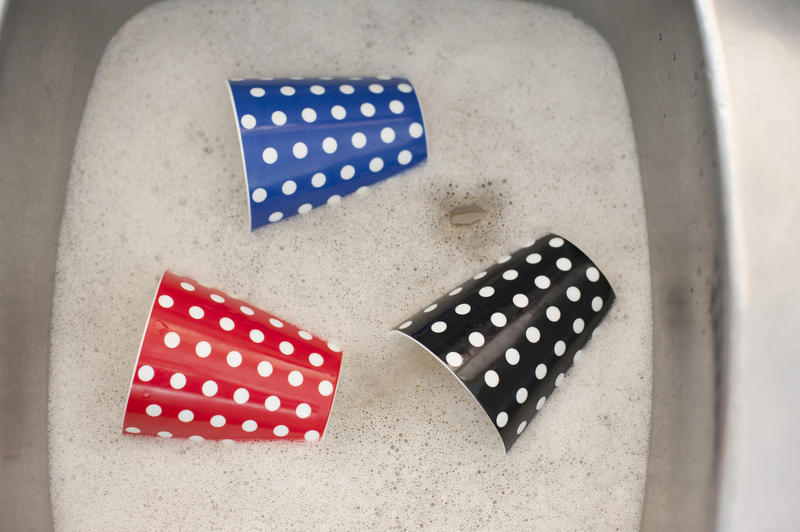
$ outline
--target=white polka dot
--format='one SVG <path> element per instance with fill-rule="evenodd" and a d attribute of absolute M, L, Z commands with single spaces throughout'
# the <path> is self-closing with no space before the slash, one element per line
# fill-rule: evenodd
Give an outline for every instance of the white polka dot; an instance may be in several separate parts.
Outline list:
<path fill-rule="evenodd" d="M 287 122 L 287 118 L 285 113 L 281 111 L 274 111 L 271 115 L 271 120 L 274 124 L 279 126 L 283 125 Z"/>
<path fill-rule="evenodd" d="M 255 203 L 261 203 L 266 199 L 267 195 L 267 191 L 263 188 L 260 187 L 253 190 L 252 194 L 252 198 Z"/>
<path fill-rule="evenodd" d="M 404 107 L 403 103 L 398 100 L 392 100 L 389 104 L 389 108 L 391 112 L 395 114 L 399 114 L 403 112 L 404 108 Z"/>
<path fill-rule="evenodd" d="M 246 114 L 241 117 L 240 123 L 243 128 L 248 130 L 254 128 L 256 125 L 256 118 L 250 114 Z"/>
<path fill-rule="evenodd" d="M 301 116 L 304 121 L 308 123 L 313 123 L 317 119 L 317 115 L 314 109 L 308 108 L 304 108 L 301 113 Z"/>
<path fill-rule="evenodd" d="M 167 439 L 173 437 L 173 434 L 167 431 L 159 431 L 158 433 L 157 431 L 157 436 Z"/>
<path fill-rule="evenodd" d="M 534 282 L 535 286 L 541 289 L 546 289 L 550 287 L 550 279 L 546 276 L 542 275 L 538 275 L 534 280 Z"/>
<path fill-rule="evenodd" d="M 505 353 L 505 358 L 508 364 L 513 365 L 511 366 L 518 364 L 520 360 L 520 354 L 518 350 L 514 348 L 508 348 Z"/>
<path fill-rule="evenodd" d="M 509 417 L 507 413 L 505 412 L 500 412 L 496 417 L 496 425 L 500 428 L 501 428 L 505 427 L 508 421 Z"/>
<path fill-rule="evenodd" d="M 370 117 L 374 116 L 376 110 L 375 109 L 374 105 L 370 103 L 363 103 L 360 107 L 360 112 L 366 117 Z"/>
<path fill-rule="evenodd" d="M 394 141 L 396 137 L 395 130 L 390 127 L 385 127 L 380 131 L 380 136 L 381 140 L 385 143 L 390 143 Z"/>
<path fill-rule="evenodd" d="M 318 388 L 318 392 L 323 396 L 330 396 L 333 392 L 333 385 L 329 380 L 324 380 L 319 383 Z"/>
<path fill-rule="evenodd" d="M 383 160 L 379 157 L 375 157 L 369 161 L 369 169 L 374 173 L 378 172 L 383 169 L 384 164 Z"/>
<path fill-rule="evenodd" d="M 263 342 L 265 338 L 264 333 L 260 330 L 256 329 L 252 329 L 249 334 L 250 340 L 256 343 L 261 343 Z"/>
<path fill-rule="evenodd" d="M 312 94 L 317 95 L 321 95 L 325 93 L 325 89 L 323 86 L 314 84 L 316 85 L 311 85 L 309 89 Z"/>
<path fill-rule="evenodd" d="M 564 341 L 562 340 L 558 340 L 554 345 L 554 351 L 555 355 L 560 357 L 561 356 L 566 352 L 566 345 Z"/>
<path fill-rule="evenodd" d="M 464 315 L 470 312 L 471 308 L 469 304 L 463 303 L 461 303 L 455 307 L 455 312 L 460 315 Z"/>
<path fill-rule="evenodd" d="M 499 264 L 502 264 L 508 262 L 511 258 L 511 256 L 509 255 L 504 255 L 499 258 L 498 258 L 496 262 Z"/>
<path fill-rule="evenodd" d="M 162 412 L 162 409 L 159 405 L 155 404 L 150 404 L 145 409 L 148 416 L 152 417 L 156 417 L 160 416 Z"/>
<path fill-rule="evenodd" d="M 517 279 L 518 275 L 518 274 L 517 270 L 511 269 L 510 270 L 506 270 L 502 275 L 503 279 L 510 281 L 513 280 Z"/>
<path fill-rule="evenodd" d="M 271 363 L 267 361 L 261 361 L 257 366 L 257 371 L 259 375 L 263 377 L 267 377 L 273 373 L 273 367 Z"/>
<path fill-rule="evenodd" d="M 304 203 L 298 207 L 298 213 L 303 214 L 305 214 L 311 211 L 313 207 L 310 203 Z"/>
<path fill-rule="evenodd" d="M 303 339 L 308 340 L 309 340 L 313 339 L 313 335 L 307 331 L 303 330 L 298 330 L 298 336 Z"/>
<path fill-rule="evenodd" d="M 296 370 L 291 371 L 288 376 L 288 381 L 291 386 L 296 387 L 300 386 L 302 383 L 304 378 L 301 372 Z"/>
<path fill-rule="evenodd" d="M 265 95 L 265 91 L 263 88 L 259 87 L 254 87 L 250 89 L 250 94 L 255 97 L 261 97 Z"/>
<path fill-rule="evenodd" d="M 397 159 L 398 163 L 402 165 L 406 165 L 411 162 L 412 158 L 412 153 L 408 150 L 402 150 L 398 155 Z"/>
<path fill-rule="evenodd" d="M 468 335 L 468 340 L 471 345 L 475 347 L 480 347 L 484 345 L 485 339 L 483 335 L 479 332 L 473 332 Z"/>
<path fill-rule="evenodd" d="M 246 403 L 249 399 L 249 393 L 247 389 L 243 388 L 239 388 L 234 391 L 233 397 L 234 401 L 238 404 L 242 404 Z"/>
<path fill-rule="evenodd" d="M 329 205 L 337 205 L 341 203 L 341 196 L 337 194 L 333 194 L 335 195 L 330 196 L 327 201 L 326 203 Z"/>
<path fill-rule="evenodd" d="M 398 328 L 400 330 L 408 328 L 412 323 L 413 322 L 409 320 L 402 323 Z"/>
<path fill-rule="evenodd" d="M 519 308 L 525 308 L 529 303 L 528 297 L 524 294 L 519 293 L 513 296 L 512 300 L 513 304 Z"/>
<path fill-rule="evenodd" d="M 283 213 L 279 211 L 278 211 L 271 213 L 269 217 L 269 221 L 274 223 L 275 222 L 280 221 L 283 217 Z"/>
<path fill-rule="evenodd" d="M 293 145 L 292 152 L 296 159 L 301 159 L 305 158 L 308 152 L 308 149 L 305 143 L 301 142 L 298 142 Z"/>
<path fill-rule="evenodd" d="M 185 290 L 191 292 L 195 290 L 195 286 L 188 282 L 180 282 L 180 286 Z"/>
<path fill-rule="evenodd" d="M 486 271 L 482 271 L 473 276 L 474 281 L 475 280 L 478 280 L 486 276 L 487 274 L 487 272 Z"/>
<path fill-rule="evenodd" d="M 240 352 L 234 350 L 229 352 L 226 357 L 226 361 L 229 366 L 234 368 L 240 366 L 242 362 L 242 356 Z"/>
<path fill-rule="evenodd" d="M 478 293 L 482 297 L 491 297 L 494 293 L 495 291 L 493 287 L 489 286 L 485 286 L 480 289 Z"/>
<path fill-rule="evenodd" d="M 341 352 L 342 350 L 339 346 L 331 342 L 328 342 L 327 344 L 328 348 L 335 352 Z"/>
<path fill-rule="evenodd" d="M 197 306 L 192 306 L 189 310 L 189 314 L 192 318 L 197 319 L 202 319 L 204 316 L 204 311 L 201 307 Z"/>
<path fill-rule="evenodd" d="M 318 188 L 324 185 L 327 180 L 322 172 L 318 172 L 311 177 L 311 184 L 314 188 Z M 332 138 L 334 146 L 334 151 L 336 150 L 335 146 L 337 142 L 334 140 Z M 329 139 L 324 139 L 327 140 Z M 323 145 L 324 147 L 324 142 Z"/>
<path fill-rule="evenodd" d="M 555 306 L 549 306 L 546 310 L 546 316 L 550 321 L 555 322 L 559 321 L 561 314 L 559 308 Z"/>
<path fill-rule="evenodd" d="M 586 276 L 589 281 L 593 282 L 597 282 L 600 278 L 600 274 L 597 268 L 590 266 L 586 271 Z"/>
<path fill-rule="evenodd" d="M 126 432 L 134 434 L 137 434 L 141 432 L 141 431 L 142 430 L 137 427 L 129 426 L 131 427 L 126 427 L 125 430 Z"/>
<path fill-rule="evenodd" d="M 225 425 L 226 421 L 225 417 L 221 415 L 218 414 L 213 416 L 210 419 L 210 424 L 214 427 L 219 428 Z"/>
<path fill-rule="evenodd" d="M 520 435 L 525 429 L 527 425 L 527 421 L 522 421 L 518 427 L 516 431 L 517 435 Z"/>
<path fill-rule="evenodd" d="M 284 437 L 288 435 L 289 431 L 288 427 L 284 425 L 277 425 L 273 430 L 273 434 L 278 437 Z"/>
<path fill-rule="evenodd" d="M 409 93 L 413 90 L 411 86 L 412 85 L 410 85 L 406 83 L 400 83 L 396 86 L 398 90 L 404 93 Z"/>
<path fill-rule="evenodd" d="M 315 442 L 313 441 L 318 441 L 320 438 L 320 434 L 318 431 L 314 430 L 310 430 L 305 433 L 304 438 L 306 441 Z"/>
<path fill-rule="evenodd" d="M 185 423 L 191 422 L 194 418 L 194 413 L 190 410 L 186 409 L 179 411 L 178 418 L 179 420 Z"/>
<path fill-rule="evenodd" d="M 284 326 L 283 322 L 275 318 L 271 318 L 270 317 L 269 322 L 272 326 L 277 328 L 281 328 Z"/>
<path fill-rule="evenodd" d="M 564 242 L 563 238 L 557 237 L 553 237 L 555 238 L 550 239 L 549 244 L 552 247 L 557 248 L 563 246 Z"/>
<path fill-rule="evenodd" d="M 560 373 L 557 377 L 555 381 L 555 386 L 558 387 L 563 381 L 565 377 L 565 375 L 564 373 Z"/>
<path fill-rule="evenodd" d="M 546 400 L 546 396 L 545 398 L 544 396 L 540 398 L 537 403 L 536 408 L 537 411 L 541 409 L 544 405 Z"/>
<path fill-rule="evenodd" d="M 375 94 L 379 94 L 383 92 L 384 88 L 381 84 L 373 83 L 374 84 L 370 84 L 368 88 L 370 92 L 374 93 Z"/>
<path fill-rule="evenodd" d="M 224 317 L 219 320 L 219 324 L 222 329 L 228 331 L 229 331 L 233 330 L 235 325 L 232 319 L 228 317 Z"/>
<path fill-rule="evenodd" d="M 281 402 L 279 398 L 275 395 L 271 395 L 266 398 L 265 403 L 265 408 L 269 411 L 277 411 L 280 407 Z"/>
<path fill-rule="evenodd" d="M 278 157 L 278 154 L 276 149 L 272 147 L 269 147 L 262 151 L 262 158 L 266 164 L 272 164 L 276 162 Z"/>
<path fill-rule="evenodd" d="M 364 147 L 367 143 L 367 139 L 365 135 L 361 132 L 357 132 L 352 135 L 351 140 L 352 144 L 355 148 L 360 149 Z"/>
<path fill-rule="evenodd" d="M 291 86 L 281 86 L 280 91 L 283 95 L 290 96 L 295 94 L 295 89 Z"/>
<path fill-rule="evenodd" d="M 173 306 L 174 302 L 173 298 L 167 295 L 163 295 L 159 296 L 158 301 L 159 305 L 164 308 L 170 308 Z"/>
<path fill-rule="evenodd" d="M 507 323 L 507 319 L 505 315 L 499 312 L 496 312 L 491 315 L 490 319 L 493 325 L 497 327 L 504 327 Z"/>
<path fill-rule="evenodd" d="M 572 265 L 571 261 L 567 258 L 566 257 L 562 257 L 557 260 L 556 263 L 557 268 L 562 271 L 568 271 L 571 269 Z"/>
<path fill-rule="evenodd" d="M 584 319 L 578 318 L 574 320 L 573 325 L 573 331 L 577 334 L 578 334 L 582 333 L 585 327 Z"/>
<path fill-rule="evenodd" d="M 536 378 L 540 380 L 544 379 L 547 373 L 547 367 L 545 364 L 541 363 L 536 366 L 535 370 L 535 374 Z"/>
<path fill-rule="evenodd" d="M 199 435 L 193 435 L 188 438 L 191 441 L 204 441 L 205 439 L 205 438 Z"/>
<path fill-rule="evenodd" d="M 603 301 L 601 297 L 597 296 L 596 296 L 592 299 L 591 306 L 592 310 L 596 312 L 598 312 L 602 309 L 603 305 Z"/>
<path fill-rule="evenodd" d="M 346 116 L 346 112 L 345 108 L 339 105 L 336 105 L 331 108 L 331 114 L 333 118 L 337 120 L 341 120 L 345 118 Z"/>
<path fill-rule="evenodd" d="M 296 191 L 297 187 L 296 183 L 292 180 L 288 180 L 283 183 L 282 187 L 282 191 L 284 195 L 292 195 Z"/>
<path fill-rule="evenodd" d="M 287 341 L 282 341 L 279 345 L 279 351 L 285 355 L 289 355 L 293 354 L 295 349 L 293 344 L 291 342 Z"/>
<path fill-rule="evenodd" d="M 348 180 L 355 176 L 355 168 L 351 165 L 345 165 L 340 171 L 340 177 L 344 180 Z"/>
<path fill-rule="evenodd" d="M 309 363 L 313 366 L 318 367 L 322 365 L 324 361 L 324 359 L 321 354 L 315 352 L 308 355 Z"/>
<path fill-rule="evenodd" d="M 462 365 L 463 359 L 462 355 L 456 352 L 448 352 L 445 357 L 447 364 L 453 367 L 458 367 Z"/>
<path fill-rule="evenodd" d="M 186 384 L 187 380 L 184 374 L 178 372 L 173 374 L 170 379 L 170 386 L 174 389 L 182 389 Z"/>
<path fill-rule="evenodd" d="M 322 143 L 322 148 L 325 153 L 331 154 L 337 151 L 338 145 L 337 141 L 332 137 L 326 137 Z M 325 175 L 321 173 L 316 173 L 312 178 L 312 185 L 318 188 L 324 185 L 325 181 Z"/>
<path fill-rule="evenodd" d="M 247 315 L 249 315 L 251 316 L 255 314 L 254 310 L 249 307 L 242 305 L 240 308 L 241 312 Z"/>
<path fill-rule="evenodd" d="M 211 352 L 211 346 L 209 342 L 205 341 L 201 341 L 196 344 L 195 351 L 200 358 L 204 358 L 209 356 Z"/>
<path fill-rule="evenodd" d="M 217 294 L 213 293 L 208 297 L 214 301 L 218 303 L 222 303 L 225 302 L 225 298 Z"/>
<path fill-rule="evenodd" d="M 573 302 L 577 302 L 580 298 L 581 294 L 580 290 L 574 286 L 569 286 L 566 291 L 566 295 L 569 300 Z"/>
<path fill-rule="evenodd" d="M 180 336 L 175 332 L 168 332 L 164 338 L 164 342 L 165 346 L 171 349 L 177 347 L 180 343 Z"/>
<path fill-rule="evenodd" d="M 583 355 L 583 350 L 577 350 L 573 358 L 573 363 L 577 363 L 579 360 Z"/>
<path fill-rule="evenodd" d="M 526 336 L 527 340 L 531 343 L 536 343 L 541 339 L 541 334 L 538 328 L 532 326 L 526 329 Z"/>
<path fill-rule="evenodd" d="M 422 136 L 423 132 L 423 128 L 421 124 L 416 122 L 413 122 L 409 127 L 409 135 L 414 138 L 418 138 Z"/>
<path fill-rule="evenodd" d="M 526 258 L 526 262 L 530 264 L 536 264 L 540 262 L 541 262 L 542 258 L 540 254 L 538 253 L 530 253 Z"/>
<path fill-rule="evenodd" d="M 203 383 L 202 388 L 202 392 L 205 396 L 209 397 L 213 397 L 218 391 L 218 386 L 216 382 L 212 380 L 208 380 Z"/>
<path fill-rule="evenodd" d="M 494 387 L 498 386 L 499 382 L 499 375 L 493 370 L 487 370 L 484 375 L 484 380 L 486 384 L 490 387 L 494 388 Z"/>
<path fill-rule="evenodd" d="M 523 387 L 518 389 L 515 396 L 516 400 L 519 404 L 522 404 L 526 402 L 528 397 L 528 390 Z"/>
<path fill-rule="evenodd" d="M 458 287 L 450 291 L 448 295 L 452 296 L 456 295 L 462 291 L 462 287 Z"/>
<path fill-rule="evenodd" d="M 342 84 L 339 88 L 340 92 L 347 95 L 355 93 L 354 92 L 354 88 L 352 85 L 346 84 Z"/>
<path fill-rule="evenodd" d="M 435 321 L 431 326 L 431 328 L 432 332 L 436 333 L 440 333 L 446 330 L 447 328 L 447 324 L 443 321 Z"/>
<path fill-rule="evenodd" d="M 300 403 L 296 408 L 296 414 L 298 418 L 303 419 L 308 418 L 311 414 L 311 406 L 306 403 Z"/>
<path fill-rule="evenodd" d="M 151 366 L 147 365 L 142 365 L 139 369 L 137 374 L 139 379 L 144 382 L 149 382 L 154 376 L 154 370 Z"/>
<path fill-rule="evenodd" d="M 251 419 L 244 421 L 241 426 L 243 431 L 247 432 L 251 432 L 255 431 L 258 427 L 257 422 L 254 420 Z"/>
<path fill-rule="evenodd" d="M 425 308 L 424 311 L 426 313 L 430 312 L 436 309 L 439 306 L 435 303 Z"/>

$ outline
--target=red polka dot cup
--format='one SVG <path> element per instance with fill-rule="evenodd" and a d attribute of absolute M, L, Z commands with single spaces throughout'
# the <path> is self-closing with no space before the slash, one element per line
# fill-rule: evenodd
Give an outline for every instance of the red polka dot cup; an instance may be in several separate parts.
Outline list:
<path fill-rule="evenodd" d="M 167 271 L 161 279 L 147 324 L 134 371 L 124 416 L 123 433 L 171 438 L 187 438 L 195 440 L 318 440 L 323 434 L 328 421 L 337 385 L 342 356 L 339 348 L 275 316 L 217 290 L 203 286 L 188 278 Z"/>

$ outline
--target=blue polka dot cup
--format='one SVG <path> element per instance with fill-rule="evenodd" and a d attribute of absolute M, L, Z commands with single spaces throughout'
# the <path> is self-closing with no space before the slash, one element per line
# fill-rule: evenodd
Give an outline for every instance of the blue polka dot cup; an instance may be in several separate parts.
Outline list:
<path fill-rule="evenodd" d="M 318 206 L 340 202 L 342 197 L 370 186 L 424 161 L 427 156 L 426 132 L 417 95 L 408 80 L 394 77 L 364 77 L 360 78 L 321 78 L 311 79 L 231 80 L 229 84 L 240 135 L 240 143 L 247 184 L 251 230 L 299 214 L 303 214 Z"/>

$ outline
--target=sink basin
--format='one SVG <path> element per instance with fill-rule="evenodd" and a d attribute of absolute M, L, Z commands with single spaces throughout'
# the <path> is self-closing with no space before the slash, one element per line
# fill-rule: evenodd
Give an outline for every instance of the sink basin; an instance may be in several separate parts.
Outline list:
<path fill-rule="evenodd" d="M 793 422 L 800 399 L 793 377 L 800 375 L 799 346 L 792 327 L 800 322 L 793 297 L 800 294 L 800 251 L 792 243 L 800 209 L 794 206 L 800 184 L 794 179 L 800 160 L 800 106 L 795 97 L 800 81 L 800 38 L 794 30 L 800 22 L 800 7 L 790 0 L 767 0 L 754 7 L 745 2 L 622 0 L 600 3 L 583 0 L 548 1 L 572 12 L 602 33 L 614 51 L 621 70 L 634 126 L 646 210 L 653 301 L 654 341 L 652 422 L 645 501 L 641 520 L 643 530 L 714 530 L 790 529 L 800 518 L 791 492 L 800 482 L 800 428 Z M 150 3 L 146 0 L 116 1 L 76 0 L 67 6 L 42 0 L 10 0 L 4 7 L 0 37 L 0 229 L 0 439 L 3 475 L 0 479 L 0 513 L 7 530 L 48 530 L 52 528 L 48 482 L 47 421 L 49 329 L 57 243 L 73 146 L 95 69 L 108 40 L 127 19 Z"/>

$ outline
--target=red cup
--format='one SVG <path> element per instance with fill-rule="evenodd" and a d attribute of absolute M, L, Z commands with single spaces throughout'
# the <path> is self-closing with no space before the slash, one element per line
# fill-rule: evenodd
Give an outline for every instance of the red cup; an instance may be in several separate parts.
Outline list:
<path fill-rule="evenodd" d="M 147 324 L 134 371 L 123 422 L 123 433 L 174 438 L 225 440 L 318 440 L 323 434 L 328 421 L 338 381 L 342 356 L 341 350 L 310 333 L 220 291 L 203 286 L 188 278 L 167 271 L 161 279 Z"/>

